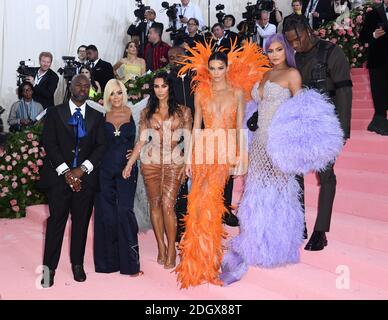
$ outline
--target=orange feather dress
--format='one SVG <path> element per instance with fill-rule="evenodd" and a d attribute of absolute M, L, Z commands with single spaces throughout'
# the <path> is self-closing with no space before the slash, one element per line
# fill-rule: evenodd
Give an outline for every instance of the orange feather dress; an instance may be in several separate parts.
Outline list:
<path fill-rule="evenodd" d="M 224 189 L 230 174 L 232 163 L 218 161 L 221 156 L 220 152 L 226 152 L 226 148 L 222 151 L 218 148 L 214 148 L 214 161 L 210 164 L 199 160 L 205 160 L 202 154 L 198 155 L 198 150 L 194 146 L 192 161 L 192 186 L 188 198 L 188 211 L 183 220 L 185 227 L 185 232 L 179 245 L 180 253 L 180 262 L 175 270 L 181 289 L 208 283 L 219 285 L 223 284 L 219 279 L 220 269 L 223 253 L 222 241 L 226 236 L 222 223 L 222 218 L 226 210 L 223 197 Z M 184 74 L 190 70 L 195 72 L 193 79 L 193 90 L 200 99 L 205 129 L 220 130 L 237 129 L 237 105 L 233 108 L 227 109 L 221 118 L 221 124 L 216 116 L 207 109 L 207 101 L 212 98 L 211 80 L 208 70 L 208 61 L 213 49 L 207 44 L 203 45 L 198 43 L 195 48 L 189 49 L 191 56 L 185 58 L 180 74 Z M 229 70 L 227 76 L 227 81 L 232 88 L 243 90 L 246 100 L 250 100 L 251 89 L 256 82 L 261 80 L 264 73 L 268 70 L 269 62 L 260 49 L 253 43 L 248 43 L 243 47 L 238 49 L 234 43 L 228 56 L 229 64 Z"/>

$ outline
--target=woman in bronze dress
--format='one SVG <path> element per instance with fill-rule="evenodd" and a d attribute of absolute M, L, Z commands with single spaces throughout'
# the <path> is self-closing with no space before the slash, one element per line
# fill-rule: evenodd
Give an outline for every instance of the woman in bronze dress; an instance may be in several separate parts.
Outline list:
<path fill-rule="evenodd" d="M 146 187 L 148 199 L 151 209 L 151 220 L 158 247 L 158 253 L 157 262 L 167 269 L 173 269 L 176 264 L 176 252 L 175 243 L 177 228 L 177 221 L 174 209 L 180 185 L 185 180 L 185 167 L 183 151 L 183 143 L 189 144 L 192 124 L 192 116 L 189 108 L 176 104 L 172 83 L 167 73 L 161 73 L 155 76 L 151 85 L 151 93 L 148 105 L 142 112 L 140 122 L 140 138 L 126 167 L 123 172 L 123 177 L 128 178 L 135 162 L 141 155 L 141 167 Z M 167 237 L 167 247 L 165 243 L 164 233 Z"/>

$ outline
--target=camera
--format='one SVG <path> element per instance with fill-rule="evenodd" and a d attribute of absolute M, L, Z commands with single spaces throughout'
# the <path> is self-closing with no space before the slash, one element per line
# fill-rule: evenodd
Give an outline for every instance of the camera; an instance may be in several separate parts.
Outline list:
<path fill-rule="evenodd" d="M 255 34 L 255 30 L 256 20 L 260 19 L 261 10 L 262 11 L 266 11 L 270 12 L 274 9 L 274 5 L 273 0 L 258 0 L 256 4 L 254 5 L 250 2 L 247 3 L 246 10 L 247 11 L 242 14 L 242 18 L 246 20 L 247 30 L 245 33 L 246 36 L 251 36 Z"/>
<path fill-rule="evenodd" d="M 61 76 L 62 75 L 69 83 L 76 74 L 77 76 L 77 71 L 78 69 L 81 65 L 82 64 L 76 61 L 75 62 L 75 57 L 71 56 L 63 56 L 62 59 L 63 60 L 65 64 L 63 68 L 58 69 L 57 73 L 58 72 Z"/>
<path fill-rule="evenodd" d="M 226 7 L 222 4 L 218 4 L 215 9 L 217 10 L 215 11 L 220 11 L 216 14 L 217 20 L 218 18 L 218 23 L 223 23 L 224 18 L 226 14 L 221 10 L 224 10 L 225 8 Z"/>
<path fill-rule="evenodd" d="M 186 31 L 185 33 L 186 27 L 184 26 L 180 27 L 182 28 L 177 29 L 178 9 L 182 5 L 180 4 L 174 4 L 170 5 L 168 2 L 164 1 L 161 5 L 166 11 L 166 15 L 167 15 L 171 24 L 170 28 L 166 29 L 166 32 L 171 32 L 170 37 L 174 44 L 174 45 L 178 45 L 183 43 L 186 36 Z M 181 19 L 185 16 L 179 14 L 179 18 Z"/>
<path fill-rule="evenodd" d="M 19 66 L 17 70 L 18 75 L 17 78 L 17 86 L 19 86 L 25 81 L 26 77 L 30 76 L 35 77 L 37 69 L 37 68 L 33 66 L 33 63 L 31 59 L 27 59 L 29 60 L 21 61 L 19 62 Z"/>
<path fill-rule="evenodd" d="M 136 0 L 137 3 L 136 4 L 138 8 L 134 12 L 135 17 L 139 19 L 140 20 L 145 20 L 145 12 L 148 10 L 150 10 L 150 6 L 145 6 L 142 2 L 142 0 Z"/>
<path fill-rule="evenodd" d="M 166 11 L 166 15 L 167 15 L 170 21 L 176 21 L 177 17 L 178 7 L 182 6 L 180 5 L 182 4 L 174 4 L 170 6 L 170 5 L 168 2 L 164 1 L 161 5 Z M 169 31 L 167 30 L 166 30 L 167 32 Z"/>

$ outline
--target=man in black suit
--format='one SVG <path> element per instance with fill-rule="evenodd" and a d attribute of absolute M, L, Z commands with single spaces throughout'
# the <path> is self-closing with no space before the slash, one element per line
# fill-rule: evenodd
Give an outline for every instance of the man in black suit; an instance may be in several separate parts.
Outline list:
<path fill-rule="evenodd" d="M 388 85 L 388 0 L 384 0 L 384 2 L 366 15 L 365 23 L 361 35 L 361 40 L 369 45 L 368 59 L 367 66 L 369 70 L 372 94 L 374 103 L 375 113 L 371 123 L 370 123 L 367 130 L 386 136 L 388 135 L 388 122 L 387 118 L 388 100 L 388 95 L 387 91 Z"/>
<path fill-rule="evenodd" d="M 226 35 L 223 24 L 217 23 L 215 24 L 214 24 L 211 30 L 213 34 L 214 37 L 211 44 L 215 46 L 213 50 L 215 51 L 222 47 L 226 49 L 224 52 L 228 54 L 231 48 L 231 40 L 228 36 L 227 38 Z"/>
<path fill-rule="evenodd" d="M 332 2 L 333 1 L 327 0 L 303 0 L 303 7 L 302 12 L 309 21 L 310 25 L 313 29 L 317 29 L 327 22 L 331 21 L 336 19 L 336 16 Z"/>
<path fill-rule="evenodd" d="M 293 13 L 292 13 L 284 18 L 283 21 L 283 26 L 285 26 L 289 18 L 294 16 L 295 15 L 301 15 L 303 10 L 303 4 L 302 0 L 292 0 L 291 6 L 292 6 Z"/>
<path fill-rule="evenodd" d="M 48 197 L 50 216 L 47 221 L 47 225 L 43 263 L 44 267 L 42 286 L 46 288 L 51 287 L 54 283 L 54 275 L 59 261 L 65 228 L 70 211 L 72 218 L 71 241 L 70 253 L 74 280 L 81 283 L 87 279 L 83 266 L 88 227 L 94 203 L 94 195 L 99 186 L 98 177 L 98 170 L 105 148 L 104 121 L 103 115 L 86 104 L 90 88 L 90 82 L 86 76 L 78 75 L 72 80 L 70 89 L 72 94 L 69 103 L 50 108 L 48 110 L 44 125 L 42 141 L 47 154 L 41 176 L 39 187 L 45 190 Z"/>
<path fill-rule="evenodd" d="M 50 69 L 52 64 L 53 59 L 53 55 L 48 52 L 42 52 L 39 57 L 39 61 L 40 67 L 36 69 L 36 73 L 34 77 L 26 77 L 26 81 L 31 83 L 34 87 L 33 99 L 38 102 L 46 109 L 51 106 L 54 106 L 54 95 L 57 88 L 58 83 L 59 79 L 58 75 Z"/>
<path fill-rule="evenodd" d="M 145 21 L 141 21 L 138 19 L 128 28 L 127 34 L 131 36 L 133 41 L 136 36 L 139 40 L 139 57 L 145 58 L 143 56 L 145 47 L 148 41 L 148 36 L 150 28 L 156 26 L 161 29 L 163 34 L 164 26 L 162 23 L 155 22 L 156 13 L 153 9 L 145 10 Z"/>
<path fill-rule="evenodd" d="M 94 45 L 89 45 L 87 48 L 87 57 L 89 61 L 89 66 L 91 67 L 95 81 L 97 81 L 100 85 L 103 92 L 108 81 L 115 78 L 112 65 L 109 63 L 100 59 L 97 47 Z"/>

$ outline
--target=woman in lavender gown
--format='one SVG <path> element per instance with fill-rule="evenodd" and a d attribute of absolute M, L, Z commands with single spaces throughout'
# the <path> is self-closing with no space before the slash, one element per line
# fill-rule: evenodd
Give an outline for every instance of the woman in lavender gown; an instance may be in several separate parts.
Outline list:
<path fill-rule="evenodd" d="M 265 48 L 273 68 L 266 73 L 258 88 L 258 127 L 249 150 L 249 166 L 243 195 L 238 210 L 238 216 L 240 223 L 240 234 L 230 241 L 227 252 L 223 258 L 221 279 L 225 286 L 241 279 L 248 269 L 248 265 L 270 268 L 299 262 L 299 250 L 303 240 L 304 224 L 304 215 L 299 200 L 300 188 L 295 178 L 296 174 L 322 170 L 331 162 L 335 160 L 343 145 L 343 134 L 333 106 L 320 94 L 312 90 L 301 90 L 301 76 L 295 68 L 294 52 L 281 34 L 276 34 L 268 39 Z"/>

